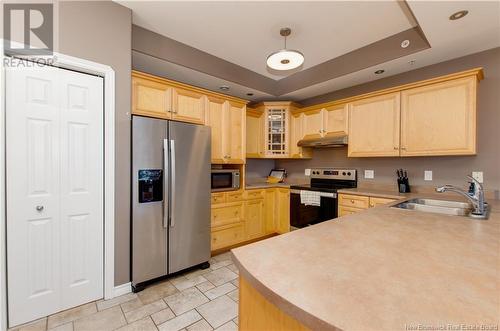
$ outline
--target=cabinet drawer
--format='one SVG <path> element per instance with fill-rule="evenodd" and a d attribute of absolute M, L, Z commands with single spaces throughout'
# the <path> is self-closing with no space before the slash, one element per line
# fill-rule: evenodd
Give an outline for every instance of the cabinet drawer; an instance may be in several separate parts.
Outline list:
<path fill-rule="evenodd" d="M 377 206 L 387 204 L 395 201 L 397 201 L 393 199 L 374 197 L 370 197 L 369 200 L 369 207 L 375 207 Z"/>
<path fill-rule="evenodd" d="M 226 201 L 225 197 L 225 193 L 212 193 L 211 196 L 211 204 L 217 204 L 224 203 Z"/>
<path fill-rule="evenodd" d="M 226 193 L 226 201 L 229 202 L 242 201 L 243 199 L 243 192 L 232 192 L 230 193 Z"/>
<path fill-rule="evenodd" d="M 244 240 L 244 224 L 238 224 L 238 225 L 220 230 L 214 231 L 211 234 L 211 249 L 214 250 L 222 248 L 236 244 Z"/>
<path fill-rule="evenodd" d="M 338 209 L 338 215 L 339 217 L 356 213 L 365 209 L 360 208 L 348 207 L 340 205 Z"/>
<path fill-rule="evenodd" d="M 229 204 L 218 207 L 213 207 L 211 211 L 211 226 L 214 227 L 240 222 L 242 221 L 243 209 L 243 203 L 232 203 L 234 204 Z"/>
<path fill-rule="evenodd" d="M 257 189 L 255 190 L 251 190 L 245 191 L 245 198 L 248 199 L 257 199 L 264 198 L 264 190 L 261 190 Z"/>
<path fill-rule="evenodd" d="M 345 194 L 341 194 L 338 201 L 339 205 L 350 207 L 360 208 L 364 209 L 369 207 L 369 197 L 365 196 L 351 195 Z"/>

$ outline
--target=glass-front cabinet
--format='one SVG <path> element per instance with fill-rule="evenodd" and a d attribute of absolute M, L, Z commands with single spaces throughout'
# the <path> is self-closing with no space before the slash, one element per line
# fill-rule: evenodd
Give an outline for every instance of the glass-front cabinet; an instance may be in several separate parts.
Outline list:
<path fill-rule="evenodd" d="M 286 156 L 288 153 L 288 147 L 287 139 L 289 134 L 288 125 L 288 114 L 286 108 L 276 107 L 270 107 L 266 109 L 266 120 L 265 127 L 267 135 L 265 151 L 265 155 L 276 156 Z"/>
<path fill-rule="evenodd" d="M 294 134 L 293 130 L 300 128 L 296 123 L 294 113 L 299 107 L 292 102 L 264 102 L 247 108 L 247 129 L 246 144 L 247 142 L 246 155 L 247 158 L 268 158 L 272 159 L 283 158 L 307 158 L 312 157 L 310 153 L 302 153 L 302 149 L 296 146 L 300 135 Z"/>

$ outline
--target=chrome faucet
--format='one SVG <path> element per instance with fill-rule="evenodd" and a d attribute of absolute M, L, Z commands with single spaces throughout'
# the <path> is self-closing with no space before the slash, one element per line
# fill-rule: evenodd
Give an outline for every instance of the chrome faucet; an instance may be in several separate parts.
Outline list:
<path fill-rule="evenodd" d="M 448 191 L 457 193 L 467 198 L 473 205 L 473 209 L 470 216 L 477 218 L 486 218 L 487 208 L 487 204 L 484 199 L 484 192 L 482 184 L 474 178 L 468 174 L 467 178 L 470 180 L 469 183 L 474 183 L 474 191 L 472 195 L 462 189 L 455 186 L 449 184 L 436 188 L 437 193 L 443 193 Z"/>

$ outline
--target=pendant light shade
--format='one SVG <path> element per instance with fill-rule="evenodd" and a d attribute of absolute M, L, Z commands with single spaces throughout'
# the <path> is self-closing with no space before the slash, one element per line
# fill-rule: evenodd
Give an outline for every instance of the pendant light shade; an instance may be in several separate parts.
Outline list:
<path fill-rule="evenodd" d="M 271 54 L 267 58 L 267 66 L 272 69 L 277 70 L 289 70 L 294 69 L 299 67 L 303 64 L 305 59 L 303 54 L 296 50 L 292 50 L 286 49 L 286 37 L 290 35 L 292 29 L 288 28 L 282 28 L 280 31 L 281 36 L 285 37 L 285 48 L 281 50 L 275 52 Z"/>

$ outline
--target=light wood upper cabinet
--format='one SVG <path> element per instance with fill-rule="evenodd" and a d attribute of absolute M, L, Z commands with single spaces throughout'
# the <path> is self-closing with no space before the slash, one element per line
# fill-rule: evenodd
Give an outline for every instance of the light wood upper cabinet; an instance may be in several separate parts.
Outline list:
<path fill-rule="evenodd" d="M 359 100 L 349 104 L 349 133 L 348 156 L 353 157 L 397 156 L 399 156 L 400 128 L 400 93 L 398 92 Z"/>
<path fill-rule="evenodd" d="M 139 115 L 160 117 L 161 118 L 170 118 L 172 92 L 172 88 L 169 86 L 155 81 L 140 77 L 132 77 L 132 112 Z"/>
<path fill-rule="evenodd" d="M 342 105 L 331 106 L 323 109 L 323 136 L 333 136 L 344 135 L 348 133 L 348 104 L 340 104 Z"/>
<path fill-rule="evenodd" d="M 173 89 L 172 104 L 172 119 L 181 121 L 185 122 L 189 122 L 199 124 L 205 124 L 205 96 L 204 94 L 186 89 L 174 87 Z"/>
<path fill-rule="evenodd" d="M 476 88 L 477 80 L 475 76 L 460 79 L 406 90 L 401 93 L 401 156 L 438 155 L 470 155 L 476 153 Z"/>
<path fill-rule="evenodd" d="M 258 111 L 251 109 L 247 109 L 246 118 L 246 156 L 250 158 L 259 158 L 263 157 L 264 153 L 264 112 Z"/>
<path fill-rule="evenodd" d="M 211 162 L 216 164 L 220 164 L 225 162 L 223 141 L 225 132 L 224 122 L 224 106 L 225 100 L 218 98 L 212 97 L 208 97 L 207 100 L 208 120 L 208 124 L 211 128 Z"/>
<path fill-rule="evenodd" d="M 316 139 L 322 137 L 323 131 L 323 113 L 321 108 L 310 110 L 304 112 L 303 123 L 303 134 L 302 139 Z"/>
<path fill-rule="evenodd" d="M 299 141 L 303 139 L 304 113 L 292 113 L 290 116 L 290 141 L 289 154 L 291 158 L 312 158 L 312 148 L 304 148 L 297 145 Z"/>
<path fill-rule="evenodd" d="M 246 106 L 243 104 L 239 104 L 231 102 L 227 102 L 226 120 L 226 127 L 225 129 L 227 133 L 226 146 L 227 150 L 226 157 L 226 162 L 234 164 L 245 164 L 246 134 L 246 127 L 245 123 L 246 117 Z"/>

